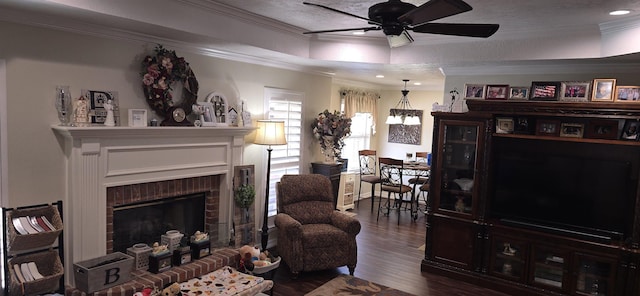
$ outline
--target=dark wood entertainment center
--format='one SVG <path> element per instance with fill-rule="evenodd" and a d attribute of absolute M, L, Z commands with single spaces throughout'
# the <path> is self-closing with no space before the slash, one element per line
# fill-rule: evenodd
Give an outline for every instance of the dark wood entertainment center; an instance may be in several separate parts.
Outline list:
<path fill-rule="evenodd" d="M 517 295 L 640 295 L 640 152 L 640 141 L 625 139 L 622 133 L 640 119 L 640 103 L 596 102 L 558 102 L 495 100 L 467 100 L 469 113 L 433 112 L 434 120 L 431 191 L 427 206 L 426 255 L 421 265 L 421 270 L 445 275 Z M 519 178 L 525 168 L 516 166 L 518 162 L 543 164 L 530 168 L 534 172 L 576 172 L 579 176 L 560 181 L 552 180 L 530 184 Z M 589 189 L 576 188 L 584 197 L 584 206 L 580 195 L 567 191 L 560 196 L 554 196 L 552 191 L 565 192 L 562 184 L 571 180 Z M 551 189 L 550 197 L 540 193 Z M 579 165 L 596 158 L 593 164 Z M 590 181 L 588 172 L 596 172 Z M 510 159 L 516 159 L 515 164 L 508 164 Z M 586 174 L 579 168 L 587 168 Z"/>

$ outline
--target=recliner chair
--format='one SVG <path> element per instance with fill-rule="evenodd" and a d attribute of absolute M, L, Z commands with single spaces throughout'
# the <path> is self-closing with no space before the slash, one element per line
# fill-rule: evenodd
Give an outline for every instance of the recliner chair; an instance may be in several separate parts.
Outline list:
<path fill-rule="evenodd" d="M 327 177 L 317 174 L 306 174 L 302 175 L 284 175 L 277 185 L 277 205 L 278 213 L 275 218 L 275 224 L 278 230 L 278 237 L 277 250 L 282 259 L 289 267 L 294 278 L 302 271 L 324 270 L 343 266 L 347 266 L 351 275 L 353 276 L 357 261 L 357 253 L 356 236 L 361 230 L 361 223 L 355 218 L 334 210 L 334 206 L 331 182 Z"/>

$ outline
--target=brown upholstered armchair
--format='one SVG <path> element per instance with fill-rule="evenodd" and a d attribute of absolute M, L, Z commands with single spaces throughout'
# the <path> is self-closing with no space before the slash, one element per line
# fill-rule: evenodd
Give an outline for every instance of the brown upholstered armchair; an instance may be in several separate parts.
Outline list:
<path fill-rule="evenodd" d="M 284 175 L 277 185 L 277 205 L 278 213 L 275 219 L 275 224 L 278 230 L 278 238 L 277 249 L 279 254 L 290 269 L 295 278 L 300 271 L 308 271 L 329 269 L 343 266 L 347 266 L 351 275 L 353 275 L 357 261 L 356 235 L 362 230 L 359 220 L 334 210 L 333 196 L 331 183 L 327 177 L 317 174 L 307 174 L 305 175 Z"/>

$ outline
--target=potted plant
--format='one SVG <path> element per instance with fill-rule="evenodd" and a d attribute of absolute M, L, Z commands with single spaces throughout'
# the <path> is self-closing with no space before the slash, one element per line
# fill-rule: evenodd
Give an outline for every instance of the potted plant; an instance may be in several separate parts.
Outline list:
<path fill-rule="evenodd" d="M 255 200 L 255 189 L 253 185 L 249 184 L 243 184 L 238 187 L 235 192 L 234 199 L 237 205 L 243 210 L 243 214 L 242 219 L 244 223 L 248 222 L 250 214 L 249 212 L 249 208 Z"/>
<path fill-rule="evenodd" d="M 322 152 L 325 156 L 325 162 L 334 163 L 339 159 L 341 159 L 341 152 L 344 145 L 344 139 L 351 135 L 351 119 L 346 117 L 343 112 L 336 111 L 330 112 L 325 110 L 319 114 L 312 124 L 312 130 L 315 137 L 319 142 Z"/>

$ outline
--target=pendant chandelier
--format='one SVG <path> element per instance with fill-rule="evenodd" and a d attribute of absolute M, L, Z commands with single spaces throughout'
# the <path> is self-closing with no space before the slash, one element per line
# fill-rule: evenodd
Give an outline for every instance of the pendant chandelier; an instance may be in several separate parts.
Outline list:
<path fill-rule="evenodd" d="M 416 125 L 421 125 L 420 119 L 417 114 L 418 110 L 412 109 L 407 96 L 409 92 L 406 88 L 408 79 L 404 79 L 404 88 L 401 92 L 402 96 L 400 100 L 394 108 L 390 110 L 390 114 L 387 118 L 385 123 L 388 124 Z"/>

